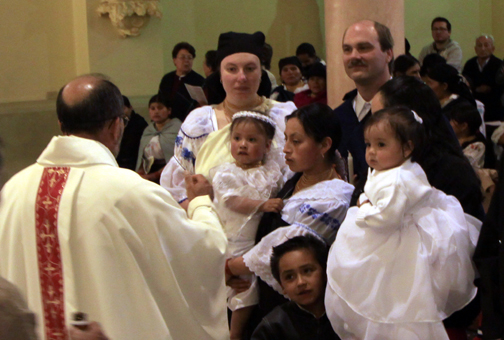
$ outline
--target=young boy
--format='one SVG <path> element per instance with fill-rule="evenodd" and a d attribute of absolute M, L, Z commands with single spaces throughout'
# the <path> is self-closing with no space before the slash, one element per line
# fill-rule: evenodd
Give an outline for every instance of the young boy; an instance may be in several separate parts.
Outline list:
<path fill-rule="evenodd" d="M 340 340 L 333 330 L 325 313 L 324 298 L 327 280 L 326 267 L 328 252 L 328 246 L 323 240 L 311 235 L 305 236 L 297 236 L 274 248 L 271 258 L 271 266 L 272 274 L 282 287 L 284 294 L 288 296 L 291 301 L 277 307 L 264 318 L 255 330 L 252 336 L 252 340 L 280 339 L 301 340 L 318 339 L 316 340 L 335 339 Z"/>

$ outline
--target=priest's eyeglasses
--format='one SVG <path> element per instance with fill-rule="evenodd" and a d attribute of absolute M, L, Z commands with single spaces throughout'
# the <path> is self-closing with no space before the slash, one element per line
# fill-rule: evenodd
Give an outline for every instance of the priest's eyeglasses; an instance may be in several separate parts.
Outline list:
<path fill-rule="evenodd" d="M 125 128 L 127 126 L 130 120 L 130 118 L 128 116 L 124 115 L 122 116 L 121 117 L 123 121 L 124 125 Z"/>

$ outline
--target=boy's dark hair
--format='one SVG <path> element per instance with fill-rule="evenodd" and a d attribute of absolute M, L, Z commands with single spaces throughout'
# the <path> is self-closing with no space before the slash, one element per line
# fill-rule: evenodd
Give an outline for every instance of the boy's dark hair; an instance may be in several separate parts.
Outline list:
<path fill-rule="evenodd" d="M 324 273 L 326 272 L 328 253 L 329 248 L 327 244 L 324 240 L 309 234 L 302 236 L 297 236 L 273 248 L 273 250 L 270 261 L 270 265 L 272 274 L 277 281 L 281 284 L 279 264 L 280 260 L 286 253 L 298 250 L 302 250 L 305 249 L 311 251 L 317 261 L 321 266 Z"/>
<path fill-rule="evenodd" d="M 172 52 L 172 57 L 173 59 L 177 58 L 178 53 L 183 49 L 187 50 L 192 56 L 194 59 L 196 56 L 195 49 L 193 46 L 186 42 L 181 42 L 177 44 L 176 44 L 173 49 Z"/>
<path fill-rule="evenodd" d="M 230 131 L 232 132 L 237 125 L 243 123 L 251 123 L 259 129 L 261 133 L 262 133 L 268 138 L 266 139 L 272 140 L 274 137 L 276 128 L 270 124 L 264 121 L 251 117 L 240 117 L 233 120 L 231 124 Z M 264 115 L 264 113 L 260 112 L 256 112 L 256 113 Z"/>
<path fill-rule="evenodd" d="M 341 139 L 342 134 L 341 125 L 338 118 L 329 106 L 319 103 L 314 103 L 296 110 L 286 117 L 286 121 L 296 117 L 300 122 L 308 136 L 314 139 L 317 143 L 321 143 L 325 137 L 331 138 L 332 142 L 330 149 L 326 153 L 325 158 L 330 164 L 334 164 L 336 161 L 336 150 L 338 149 Z"/>
<path fill-rule="evenodd" d="M 299 45 L 296 50 L 296 56 L 302 55 L 303 54 L 307 54 L 310 58 L 316 57 L 316 53 L 315 49 L 313 45 L 309 43 L 303 43 Z"/>
<path fill-rule="evenodd" d="M 435 17 L 431 23 L 431 30 L 433 27 L 434 23 L 439 22 L 445 22 L 447 25 L 448 32 L 451 32 L 451 25 L 447 18 L 441 17 Z"/>
<path fill-rule="evenodd" d="M 218 71 L 217 58 L 217 51 L 215 50 L 210 50 L 206 52 L 205 57 L 205 63 L 207 66 L 207 67 L 211 68 L 212 72 L 214 72 Z"/>
<path fill-rule="evenodd" d="M 450 106 L 447 115 L 450 120 L 453 120 L 460 124 L 467 123 L 468 128 L 469 130 L 470 136 L 474 136 L 478 132 L 482 122 L 481 116 L 479 112 L 476 107 L 467 102 L 463 101 L 460 101 Z"/>
<path fill-rule="evenodd" d="M 397 106 L 393 107 L 388 107 L 373 113 L 365 123 L 363 129 L 365 133 L 370 127 L 382 121 L 386 121 L 394 134 L 403 147 L 408 145 L 409 140 L 413 143 L 413 149 L 411 155 L 412 161 L 417 161 L 418 158 L 422 151 L 425 138 L 425 134 L 423 125 L 415 119 L 413 111 L 404 106 Z"/>

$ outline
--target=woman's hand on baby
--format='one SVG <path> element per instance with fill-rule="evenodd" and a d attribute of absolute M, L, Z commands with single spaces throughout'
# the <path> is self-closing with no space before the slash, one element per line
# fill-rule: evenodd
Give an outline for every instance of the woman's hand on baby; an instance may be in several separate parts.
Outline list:
<path fill-rule="evenodd" d="M 269 199 L 260 206 L 258 210 L 261 212 L 275 212 L 279 213 L 282 210 L 283 206 L 283 200 L 280 198 L 271 198 L 273 199 Z"/>

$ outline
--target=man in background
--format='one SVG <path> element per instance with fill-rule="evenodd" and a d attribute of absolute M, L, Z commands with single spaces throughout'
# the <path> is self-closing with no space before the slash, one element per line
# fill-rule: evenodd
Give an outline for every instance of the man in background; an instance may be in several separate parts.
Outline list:
<path fill-rule="evenodd" d="M 496 76 L 503 61 L 492 54 L 495 52 L 494 39 L 491 35 L 480 35 L 475 42 L 475 48 L 476 56 L 468 60 L 464 66 L 463 75 L 469 80 L 474 97 L 485 105 L 485 112 L 484 117 L 485 121 L 499 121 L 503 120 L 503 109 L 500 99 L 502 94 L 503 86 L 496 84 Z"/>
<path fill-rule="evenodd" d="M 453 66 L 460 72 L 462 68 L 462 51 L 459 45 L 456 41 L 451 40 L 451 24 L 446 18 L 440 17 L 436 17 L 431 24 L 431 31 L 434 42 L 424 47 L 421 51 L 418 60 L 422 63 L 425 57 L 430 54 L 437 53 L 446 59 L 447 63 Z"/>

